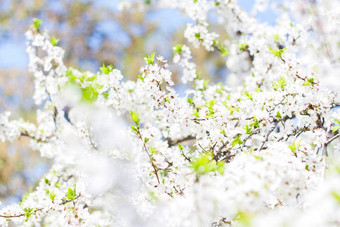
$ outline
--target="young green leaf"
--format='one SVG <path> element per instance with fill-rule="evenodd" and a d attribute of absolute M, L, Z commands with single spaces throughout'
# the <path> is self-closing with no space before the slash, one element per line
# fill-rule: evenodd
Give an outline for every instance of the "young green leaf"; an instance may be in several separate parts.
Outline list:
<path fill-rule="evenodd" d="M 34 18 L 33 21 L 33 27 L 37 29 L 39 32 L 40 27 L 42 23 L 42 20 L 38 19 L 39 18 Z"/>

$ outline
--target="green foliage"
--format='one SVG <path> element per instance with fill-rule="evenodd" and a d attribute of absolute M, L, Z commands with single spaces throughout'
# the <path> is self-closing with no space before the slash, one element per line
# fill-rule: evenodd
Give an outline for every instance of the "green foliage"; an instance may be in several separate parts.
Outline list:
<path fill-rule="evenodd" d="M 273 48 L 269 46 L 269 49 L 271 53 L 275 56 L 279 57 L 280 59 L 282 56 L 282 55 L 286 49 L 286 48 L 281 49 L 277 50 L 271 49 Z"/>
<path fill-rule="evenodd" d="M 29 218 L 30 218 L 32 214 L 35 214 L 34 210 L 32 209 L 34 208 L 24 208 L 25 223 L 26 222 L 27 222 Z"/>
<path fill-rule="evenodd" d="M 27 193 L 23 195 L 22 198 L 22 202 L 23 202 L 28 198 L 29 194 L 30 193 Z"/>
<path fill-rule="evenodd" d="M 154 61 L 155 53 L 151 54 L 150 57 L 147 53 L 146 56 L 144 59 L 146 63 L 146 64 L 151 65 L 155 64 L 154 63 Z"/>
<path fill-rule="evenodd" d="M 225 169 L 223 161 L 216 162 L 215 160 L 209 160 L 212 158 L 211 156 L 207 154 L 204 154 L 199 157 L 195 159 L 191 162 L 191 168 L 194 169 L 195 173 L 199 176 L 209 172 L 214 172 L 216 171 L 222 175 L 223 175 Z"/>
<path fill-rule="evenodd" d="M 248 91 L 244 91 L 243 94 L 248 97 L 251 101 L 253 101 L 253 97 L 252 96 Z"/>
<path fill-rule="evenodd" d="M 55 199 L 56 194 L 52 191 L 53 192 L 50 192 L 49 196 L 52 201 L 56 200 Z"/>
<path fill-rule="evenodd" d="M 315 82 L 314 83 L 314 78 L 307 78 L 307 79 L 303 84 L 303 86 L 308 86 L 312 85 L 313 86 Z"/>
<path fill-rule="evenodd" d="M 188 97 L 187 98 L 187 102 L 192 105 L 194 105 L 193 99 L 192 99 Z"/>
<path fill-rule="evenodd" d="M 278 82 L 273 82 L 272 84 L 272 88 L 276 91 L 280 89 L 283 90 L 286 85 L 285 78 L 283 77 L 282 76 Z"/>
<path fill-rule="evenodd" d="M 252 121 L 250 125 L 250 126 L 254 126 L 255 128 L 259 128 L 260 127 L 258 119 L 254 116 Z"/>
<path fill-rule="evenodd" d="M 280 112 L 279 111 L 277 112 L 275 117 L 280 119 L 281 117 L 282 119 L 282 116 Z"/>
<path fill-rule="evenodd" d="M 214 111 L 213 107 L 216 103 L 216 100 L 209 100 L 211 101 L 207 102 L 207 106 L 209 113 L 208 112 L 207 117 L 213 117 L 214 115 Z"/>
<path fill-rule="evenodd" d="M 93 86 L 89 86 L 85 88 L 83 88 L 81 89 L 82 93 L 82 101 L 89 102 L 93 102 L 97 99 L 98 95 L 98 93 L 97 89 Z"/>
<path fill-rule="evenodd" d="M 138 128 L 137 130 L 136 126 L 132 125 L 130 127 L 132 131 L 136 134 L 138 134 Z"/>
<path fill-rule="evenodd" d="M 89 75 L 85 73 L 84 73 L 79 76 L 75 75 L 72 68 L 68 68 L 65 75 L 69 78 L 69 83 L 70 83 L 78 87 L 81 91 L 81 101 L 89 103 L 95 102 L 99 95 L 98 90 L 102 87 L 95 83 L 86 84 L 88 85 L 85 87 L 81 87 L 80 84 L 86 82 L 92 82 L 96 80 L 97 75 Z"/>
<path fill-rule="evenodd" d="M 199 112 L 197 108 L 196 107 L 193 111 L 193 115 L 197 118 L 201 117 L 199 116 Z"/>
<path fill-rule="evenodd" d="M 240 140 L 240 135 L 236 135 L 238 136 L 235 136 L 232 142 L 232 147 L 236 146 L 237 145 L 241 145 L 243 143 L 241 139 Z"/>
<path fill-rule="evenodd" d="M 50 185 L 51 185 L 50 181 L 46 178 L 44 178 L 44 180 L 45 184 Z"/>
<path fill-rule="evenodd" d="M 336 126 L 335 124 L 332 128 L 332 132 L 334 133 L 337 132 L 340 128 L 340 121 L 338 119 L 334 119 L 334 120 L 336 124 Z"/>
<path fill-rule="evenodd" d="M 237 214 L 235 219 L 239 222 L 240 226 L 251 226 L 253 217 L 253 215 L 249 213 L 245 212 L 244 212 L 240 210 Z"/>
<path fill-rule="evenodd" d="M 288 146 L 294 154 L 295 152 L 296 154 L 296 152 L 299 148 L 301 145 L 300 146 L 300 141 L 298 142 L 294 141 L 291 145 L 288 145 Z"/>
<path fill-rule="evenodd" d="M 176 45 L 173 51 L 173 54 L 181 53 L 182 51 L 183 45 Z"/>
<path fill-rule="evenodd" d="M 309 166 L 307 163 L 305 166 L 305 170 L 310 171 Z"/>
<path fill-rule="evenodd" d="M 251 127 L 248 126 L 250 125 L 246 125 L 244 128 L 246 132 L 246 134 L 251 134 Z"/>
<path fill-rule="evenodd" d="M 140 79 L 143 83 L 145 79 L 146 78 L 141 75 L 138 75 L 138 79 Z"/>
<path fill-rule="evenodd" d="M 248 49 L 249 45 L 246 43 L 242 43 L 238 45 L 238 48 L 241 50 L 239 51 L 244 51 Z"/>
<path fill-rule="evenodd" d="M 226 134 L 225 129 L 220 129 L 220 134 L 221 134 L 225 136 L 226 136 Z"/>
<path fill-rule="evenodd" d="M 137 112 L 135 111 L 130 111 L 130 114 L 131 118 L 136 125 L 139 126 L 139 124 L 140 120 Z"/>
<path fill-rule="evenodd" d="M 58 40 L 57 38 L 53 36 L 50 41 L 53 46 L 57 46 L 59 42 L 59 38 Z"/>
<path fill-rule="evenodd" d="M 339 205 L 340 203 L 340 193 L 338 193 L 334 191 L 330 194 L 332 194 L 333 198 L 335 198 Z"/>
<path fill-rule="evenodd" d="M 68 188 L 68 190 L 66 194 L 66 198 L 72 201 L 75 199 L 76 195 L 76 189 L 74 186 L 74 189 L 70 188 Z"/>
<path fill-rule="evenodd" d="M 156 149 L 155 147 L 150 147 L 149 152 L 150 150 L 150 153 L 154 154 L 158 154 L 159 153 Z"/>
<path fill-rule="evenodd" d="M 200 40 L 201 36 L 201 34 L 199 33 L 195 33 L 195 38 L 199 40 Z"/>
<path fill-rule="evenodd" d="M 215 40 L 214 39 L 213 44 L 215 47 L 216 48 L 221 52 L 221 55 L 222 57 L 230 54 L 230 50 L 224 47 L 222 43 L 221 42 L 220 46 L 218 46 L 218 42 Z"/>
<path fill-rule="evenodd" d="M 38 19 L 39 18 L 34 18 L 33 21 L 33 27 L 37 29 L 39 31 L 40 31 L 40 27 L 42 23 L 42 20 Z"/>
<path fill-rule="evenodd" d="M 109 74 L 111 71 L 112 73 L 113 67 L 112 65 L 105 66 L 105 64 L 103 64 L 102 67 L 100 67 L 101 72 L 105 74 Z"/>

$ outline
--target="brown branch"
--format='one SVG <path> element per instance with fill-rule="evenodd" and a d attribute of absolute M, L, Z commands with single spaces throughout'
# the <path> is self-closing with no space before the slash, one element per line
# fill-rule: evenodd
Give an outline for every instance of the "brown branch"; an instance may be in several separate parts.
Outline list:
<path fill-rule="evenodd" d="M 190 140 L 196 139 L 197 138 L 191 135 L 175 140 L 170 139 L 172 138 L 168 138 L 167 140 L 169 147 L 176 145 L 179 143 L 184 142 Z"/>
<path fill-rule="evenodd" d="M 326 141 L 328 142 L 325 143 L 325 147 L 326 146 L 339 137 L 340 137 L 340 134 L 339 133 L 335 135 Z"/>
<path fill-rule="evenodd" d="M 270 135 L 275 129 L 280 121 L 277 121 L 271 129 L 266 135 L 266 136 L 264 140 L 261 144 L 259 148 L 258 147 L 257 151 L 261 151 L 265 143 L 267 142 Z"/>

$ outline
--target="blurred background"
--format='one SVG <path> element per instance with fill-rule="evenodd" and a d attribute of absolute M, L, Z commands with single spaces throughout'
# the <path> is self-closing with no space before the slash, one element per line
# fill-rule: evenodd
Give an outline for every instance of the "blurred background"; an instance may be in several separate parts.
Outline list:
<path fill-rule="evenodd" d="M 38 18 L 43 21 L 42 28 L 48 30 L 50 34 L 60 40 L 58 45 L 65 49 L 65 55 L 64 62 L 67 67 L 73 67 L 85 71 L 97 72 L 102 64 L 111 65 L 122 71 L 126 79 L 135 80 L 144 63 L 143 59 L 146 53 L 156 52 L 156 55 L 162 55 L 171 62 L 172 56 L 172 47 L 178 44 L 187 44 L 183 34 L 186 23 L 193 21 L 177 10 L 157 8 L 157 0 L 132 1 L 131 6 L 125 10 L 120 8 L 120 0 L 0 0 L 0 114 L 4 111 L 12 111 L 12 119 L 21 118 L 35 123 L 35 107 L 32 99 L 33 91 L 33 84 L 32 77 L 27 69 L 28 57 L 26 53 L 25 38 L 24 33 L 32 23 L 33 18 Z M 0 196 L 1 206 L 20 201 L 22 196 L 29 191 L 49 168 L 51 161 L 41 158 L 38 152 L 29 149 L 28 140 L 24 138 L 12 144 L 0 142 Z M 194 60 L 202 76 L 214 82 L 224 81 L 228 73 L 225 64 L 225 59 L 220 57 L 219 53 L 192 48 Z M 276 15 L 274 11 L 265 10 L 257 16 L 259 21 L 270 24 L 274 23 Z M 212 16 L 210 20 L 214 26 L 213 30 L 221 35 L 221 39 L 227 39 L 227 34 L 223 34 L 223 26 L 218 24 L 216 19 Z M 255 0 L 239 0 L 239 4 L 245 11 L 251 11 Z M 171 66 L 175 82 L 178 81 L 179 68 Z M 180 92 L 184 85 L 179 85 L 175 88 Z"/>

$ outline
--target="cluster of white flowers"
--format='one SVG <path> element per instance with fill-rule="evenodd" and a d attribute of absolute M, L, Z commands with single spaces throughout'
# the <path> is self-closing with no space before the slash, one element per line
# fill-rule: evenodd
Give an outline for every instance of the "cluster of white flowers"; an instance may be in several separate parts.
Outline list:
<path fill-rule="evenodd" d="M 53 158 L 54 165 L 35 190 L 24 197 L 20 204 L 7 206 L 0 211 L 0 224 L 5 225 L 12 221 L 21 225 L 43 225 L 49 223 L 58 226 L 231 226 L 338 226 L 340 222 L 340 147 L 335 144 L 340 135 L 339 95 L 335 88 L 339 88 L 338 83 L 329 84 L 329 80 L 339 73 L 339 59 L 333 43 L 339 43 L 338 29 L 328 25 L 340 23 L 334 8 L 340 4 L 325 0 L 319 5 L 301 0 L 297 1 L 281 15 L 275 26 L 262 24 L 241 9 L 235 1 L 186 0 L 163 3 L 181 10 L 197 23 L 187 25 L 184 35 L 197 49 L 201 44 L 207 51 L 220 51 L 230 73 L 224 83 L 213 84 L 199 77 L 188 44 L 174 47 L 174 63 L 183 67 L 182 82 L 192 84 L 183 97 L 176 92 L 167 60 L 154 54 L 146 55 L 145 66 L 141 68 L 137 81 L 124 81 L 121 72 L 111 66 L 103 65 L 98 73 L 82 72 L 72 68 L 66 69 L 62 61 L 63 51 L 36 25 L 27 33 L 30 68 L 34 75 L 36 87 L 34 98 L 37 104 L 44 104 L 37 112 L 37 124 L 9 120 L 10 113 L 6 112 L 0 115 L 0 140 L 12 141 L 22 136 L 30 137 L 32 149 L 40 150 L 42 156 Z M 207 19 L 209 13 L 216 15 L 227 35 L 222 36 L 208 30 L 209 24 Z M 304 7 L 311 7 L 319 17 L 305 21 Z M 255 11 L 261 11 L 268 1 L 257 1 Z M 297 17 L 294 23 L 290 22 L 289 12 Z M 312 26 L 314 35 L 307 33 Z M 224 40 L 216 40 L 221 37 L 229 37 Z"/>
<path fill-rule="evenodd" d="M 184 45 L 177 45 L 177 46 L 173 48 L 175 54 L 173 58 L 173 62 L 179 64 L 183 69 L 183 71 L 181 79 L 183 83 L 191 82 L 192 81 L 197 77 L 196 72 L 196 64 L 192 62 L 190 62 L 191 57 L 192 59 L 191 52 L 188 46 Z"/>

